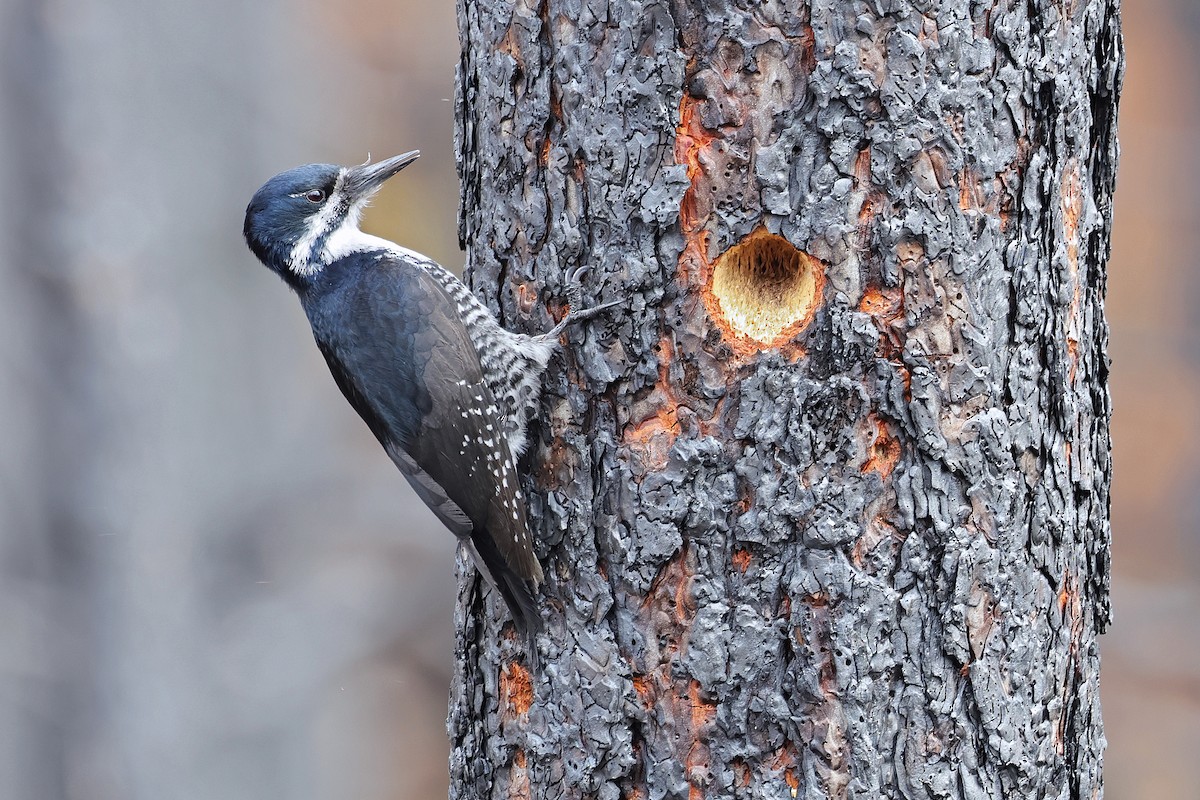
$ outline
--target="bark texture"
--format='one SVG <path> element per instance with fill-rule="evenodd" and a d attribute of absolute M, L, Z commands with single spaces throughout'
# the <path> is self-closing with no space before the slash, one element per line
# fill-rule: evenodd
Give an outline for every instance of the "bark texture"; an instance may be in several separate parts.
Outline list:
<path fill-rule="evenodd" d="M 1122 61 L 1117 0 L 653 2 L 649 0 L 460 0 L 459 163 L 463 191 L 460 231 L 473 284 L 513 329 L 546 329 L 565 269 L 587 262 L 590 299 L 628 298 L 623 313 L 568 333 L 564 355 L 549 370 L 527 482 L 546 575 L 544 675 L 531 677 L 499 603 L 461 562 L 455 672 L 449 720 L 452 797 L 683 798 L 1095 798 L 1102 790 L 1097 635 L 1108 621 L 1109 404 L 1102 301 L 1116 155 L 1115 120 Z"/>

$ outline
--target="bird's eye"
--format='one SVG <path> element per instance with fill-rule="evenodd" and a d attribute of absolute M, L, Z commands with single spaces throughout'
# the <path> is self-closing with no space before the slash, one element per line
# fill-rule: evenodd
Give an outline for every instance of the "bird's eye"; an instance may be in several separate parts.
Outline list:
<path fill-rule="evenodd" d="M 324 191 L 319 189 L 314 189 L 309 191 L 304 195 L 307 200 L 312 203 L 319 203 L 323 201 L 326 196 Z"/>

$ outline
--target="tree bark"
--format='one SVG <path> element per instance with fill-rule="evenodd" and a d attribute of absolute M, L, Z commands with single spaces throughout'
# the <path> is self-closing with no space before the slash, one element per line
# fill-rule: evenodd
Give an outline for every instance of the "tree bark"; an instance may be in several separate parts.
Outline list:
<path fill-rule="evenodd" d="M 462 195 L 460 230 L 472 283 L 510 328 L 533 331 L 550 325 L 565 269 L 589 263 L 589 299 L 626 298 L 621 313 L 571 331 L 546 380 L 527 481 L 545 571 L 543 674 L 530 676 L 500 602 L 460 560 L 456 664 L 449 719 L 452 797 L 641 798 L 1095 798 L 1102 792 L 1097 636 L 1108 622 L 1109 404 L 1103 298 L 1117 148 L 1114 125 L 1122 64 L 1117 0 L 654 2 L 650 0 L 459 0 L 458 145 Z"/>

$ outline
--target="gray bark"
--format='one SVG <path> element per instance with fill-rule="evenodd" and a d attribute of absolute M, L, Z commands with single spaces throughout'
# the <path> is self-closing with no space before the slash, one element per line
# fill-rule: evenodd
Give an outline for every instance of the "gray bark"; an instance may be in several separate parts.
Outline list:
<path fill-rule="evenodd" d="M 1115 118 L 1122 64 L 1117 0 L 925 1 L 697 2 L 460 0 L 459 157 L 462 192 L 461 232 L 472 281 L 510 328 L 545 330 L 564 269 L 587 262 L 590 299 L 627 298 L 623 313 L 568 333 L 565 352 L 548 373 L 527 480 L 546 573 L 544 675 L 529 675 L 500 603 L 461 561 L 455 672 L 449 720 L 452 797 L 681 798 L 722 797 L 1094 798 L 1102 792 L 1097 636 L 1108 622 L 1109 403 L 1102 300 L 1116 159 Z"/>

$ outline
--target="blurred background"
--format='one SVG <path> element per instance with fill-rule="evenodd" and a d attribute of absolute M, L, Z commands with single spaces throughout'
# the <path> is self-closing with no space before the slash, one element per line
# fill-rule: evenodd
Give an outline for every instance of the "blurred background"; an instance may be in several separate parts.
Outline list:
<path fill-rule="evenodd" d="M 349 164 L 418 147 L 425 154 L 381 196 L 366 225 L 458 269 L 452 102 L 457 46 L 453 8 L 447 0 L 350 0 L 341 3 L 0 0 L 0 486 L 0 798 L 51 800 L 269 798 L 388 800 L 445 797 L 447 748 L 444 731 L 454 593 L 451 539 L 414 498 L 329 378 L 295 298 L 246 251 L 240 236 L 244 205 L 262 180 L 279 170 L 316 159 Z M 1129 61 L 1120 127 L 1123 150 L 1109 282 L 1115 459 L 1113 587 L 1116 623 L 1103 640 L 1108 798 L 1200 798 L 1200 399 L 1200 233 L 1200 59 L 1192 45 L 1200 31 L 1197 0 L 1139 0 L 1124 9 Z"/>

